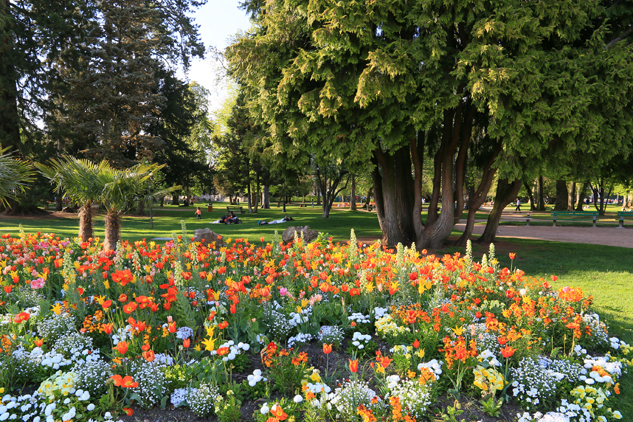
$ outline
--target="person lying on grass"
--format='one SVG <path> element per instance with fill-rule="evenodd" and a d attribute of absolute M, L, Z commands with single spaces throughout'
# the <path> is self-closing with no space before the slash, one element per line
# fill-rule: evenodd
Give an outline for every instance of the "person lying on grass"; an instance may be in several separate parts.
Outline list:
<path fill-rule="evenodd" d="M 258 221 L 258 223 L 259 225 L 276 224 L 284 223 L 289 221 L 293 221 L 295 220 L 291 217 L 285 216 L 281 219 L 277 220 L 273 220 L 269 222 L 267 222 L 263 220 Z"/>
<path fill-rule="evenodd" d="M 212 224 L 238 224 L 243 222 L 231 211 L 229 215 L 225 215 L 220 219 L 215 221 L 209 222 Z"/>

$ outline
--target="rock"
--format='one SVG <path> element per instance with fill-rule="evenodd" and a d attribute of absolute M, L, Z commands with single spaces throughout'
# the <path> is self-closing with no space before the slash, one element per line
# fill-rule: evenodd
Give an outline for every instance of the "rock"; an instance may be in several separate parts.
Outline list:
<path fill-rule="evenodd" d="M 194 237 L 193 242 L 202 242 L 204 239 L 204 243 L 207 244 L 215 242 L 216 247 L 220 247 L 224 246 L 224 241 L 220 238 L 222 237 L 208 228 L 204 228 L 202 229 L 196 229 L 194 232 Z"/>
<path fill-rule="evenodd" d="M 283 242 L 286 243 L 292 242 L 294 239 L 294 233 L 297 232 L 297 235 L 300 239 L 303 235 L 304 242 L 309 243 L 315 240 L 318 236 L 318 231 L 314 230 L 310 230 L 309 226 L 302 227 L 300 226 L 296 227 L 292 226 L 283 231 L 282 238 Z"/>
<path fill-rule="evenodd" d="M 77 213 L 77 209 L 73 207 L 69 206 L 65 206 L 67 207 L 63 207 L 61 211 L 63 213 Z"/>

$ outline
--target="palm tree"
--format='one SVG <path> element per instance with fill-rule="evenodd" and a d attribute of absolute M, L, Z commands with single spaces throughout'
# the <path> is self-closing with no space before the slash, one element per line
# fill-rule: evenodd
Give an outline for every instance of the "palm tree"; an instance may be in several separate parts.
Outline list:
<path fill-rule="evenodd" d="M 56 185 L 56 189 L 59 193 L 64 192 L 64 196 L 70 197 L 80 205 L 79 213 L 79 230 L 78 235 L 82 240 L 87 241 L 92 238 L 94 233 L 92 219 L 92 205 L 99 200 L 103 190 L 103 186 L 99 184 L 97 175 L 108 167 L 107 162 L 103 162 L 98 165 L 88 160 L 79 159 L 68 156 L 63 156 L 60 160 L 52 159 L 49 167 L 39 163 L 35 164 L 39 171 L 54 184 Z"/>
<path fill-rule="evenodd" d="M 105 250 L 111 250 L 116 248 L 116 245 L 120 238 L 121 217 L 131 200 L 145 188 L 144 184 L 148 180 L 159 170 L 165 165 L 151 164 L 138 164 L 134 166 L 123 170 L 116 169 L 108 165 L 108 168 L 104 168 L 98 175 L 99 183 L 103 188 L 100 198 L 106 209 L 105 224 L 105 233 L 104 246 Z M 150 198 L 171 192 L 180 188 L 179 185 L 171 188 L 163 189 L 159 192 L 144 194 L 144 198 Z"/>
<path fill-rule="evenodd" d="M 26 162 L 12 157 L 12 153 L 7 153 L 9 147 L 0 149 L 0 205 L 8 206 L 8 199 L 16 199 L 18 194 L 24 192 L 26 185 L 32 181 L 33 172 L 31 166 Z"/>
<path fill-rule="evenodd" d="M 104 249 L 109 250 L 115 249 L 117 243 L 120 238 L 121 218 L 129 203 L 135 196 L 145 189 L 145 182 L 164 166 L 155 164 L 139 164 L 129 168 L 121 170 L 113 167 L 105 160 L 98 164 L 85 160 L 65 156 L 58 160 L 51 160 L 51 166 L 36 164 L 41 173 L 57 186 L 57 190 L 63 190 L 65 194 L 81 204 L 79 215 L 80 219 L 79 235 L 84 241 L 93 237 L 92 211 L 92 205 L 98 201 L 106 208 Z M 144 197 L 150 197 L 168 193 L 180 187 L 174 187 L 151 193 L 145 193 Z"/>

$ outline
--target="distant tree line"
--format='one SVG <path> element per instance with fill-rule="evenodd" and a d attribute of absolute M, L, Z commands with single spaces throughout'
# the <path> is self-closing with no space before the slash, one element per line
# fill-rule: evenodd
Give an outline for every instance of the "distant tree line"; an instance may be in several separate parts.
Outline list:
<path fill-rule="evenodd" d="M 187 83 L 176 76 L 177 68 L 187 69 L 193 57 L 203 57 L 205 51 L 191 13 L 206 1 L 199 0 L 142 2 L 131 0 L 61 0 L 52 2 L 39 0 L 0 0 L 0 144 L 24 160 L 47 163 L 49 159 L 69 156 L 100 162 L 104 160 L 115 169 L 125 169 L 141 164 L 160 164 L 165 186 L 182 185 L 182 194 L 191 196 L 194 189 L 211 189 L 212 175 L 206 158 L 212 129 L 208 117 L 207 91 L 199 85 Z M 32 184 L 17 197 L 10 198 L 3 206 L 7 213 L 34 213 L 39 200 L 52 198 L 52 187 L 38 174 L 39 183 Z M 61 209 L 61 195 L 57 194 L 57 209 Z"/>

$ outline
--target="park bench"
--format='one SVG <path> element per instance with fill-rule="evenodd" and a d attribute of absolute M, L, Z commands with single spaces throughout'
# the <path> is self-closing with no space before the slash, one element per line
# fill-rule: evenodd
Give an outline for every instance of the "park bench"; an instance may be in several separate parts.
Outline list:
<path fill-rule="evenodd" d="M 632 219 L 633 221 L 633 211 L 622 211 L 617 213 L 617 217 L 619 224 L 619 228 L 624 228 L 624 220 L 627 219 Z"/>
<path fill-rule="evenodd" d="M 230 215 L 231 212 L 237 213 L 238 211 L 237 209 L 231 209 L 228 205 L 227 207 L 227 211 Z M 241 214 L 245 213 L 244 212 L 243 207 L 239 207 L 239 212 Z"/>
<path fill-rule="evenodd" d="M 553 226 L 556 227 L 557 225 L 557 221 L 563 221 L 567 222 L 578 221 L 584 222 L 591 221 L 593 222 L 593 227 L 595 227 L 598 219 L 599 213 L 597 212 L 588 212 L 584 211 L 580 212 L 574 211 L 558 211 L 550 213 L 553 221 Z"/>
<path fill-rule="evenodd" d="M 521 221 L 525 220 L 526 226 L 530 226 L 531 216 L 529 213 L 524 217 L 525 216 L 516 217 L 512 215 L 511 216 L 507 216 L 502 213 L 501 221 Z M 513 214 L 515 213 L 510 213 Z"/>

